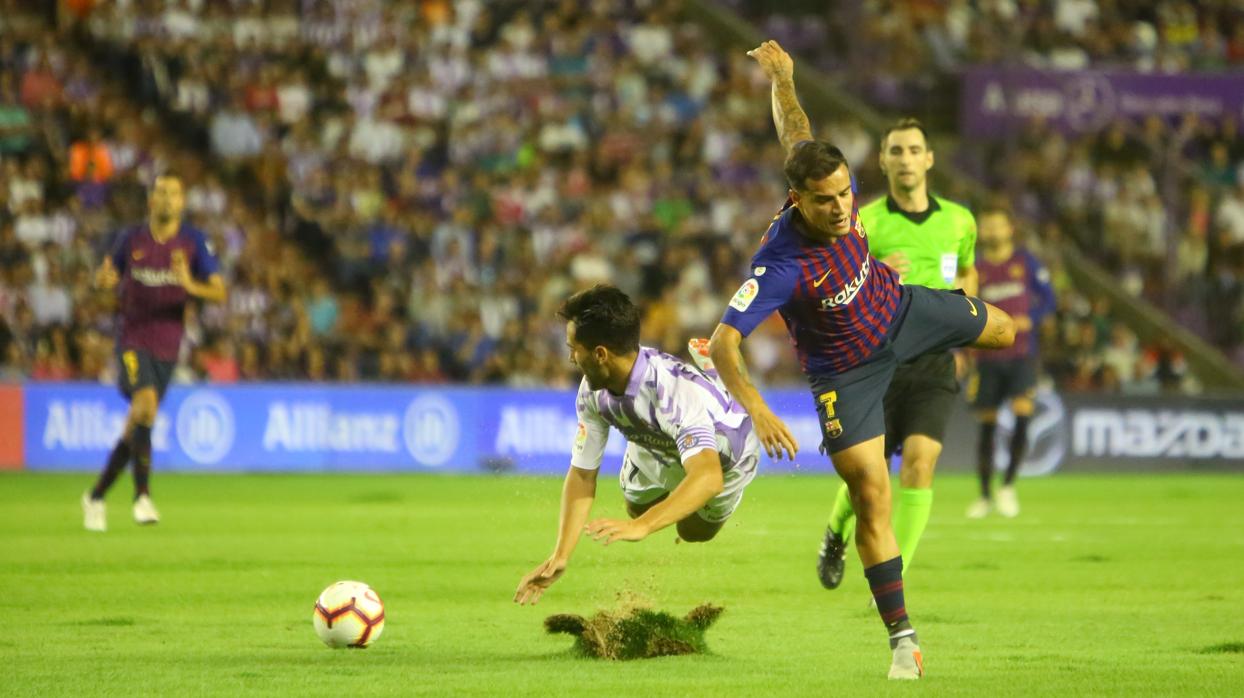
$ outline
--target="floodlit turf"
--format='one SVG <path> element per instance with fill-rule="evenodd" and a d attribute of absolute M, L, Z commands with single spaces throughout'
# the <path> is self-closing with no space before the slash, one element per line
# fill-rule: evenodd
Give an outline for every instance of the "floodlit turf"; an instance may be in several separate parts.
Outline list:
<path fill-rule="evenodd" d="M 156 476 L 154 497 L 165 519 L 157 528 L 137 528 L 129 518 L 126 480 L 109 499 L 109 533 L 83 532 L 78 502 L 89 476 L 10 474 L 0 475 L 0 646 L 5 695 L 600 695 L 1024 695 L 1242 695 L 1244 679 L 1244 478 L 1226 476 L 1058 477 L 1022 482 L 1022 518 L 969 521 L 961 516 L 973 489 L 965 477 L 940 477 L 933 518 L 908 581 L 907 601 L 925 650 L 927 678 L 920 686 L 888 684 L 889 651 L 855 558 L 839 591 L 823 591 L 815 578 L 815 550 L 837 481 L 833 478 L 774 476 L 757 479 L 738 515 L 711 544 L 675 545 L 672 529 L 638 544 L 599 545 L 584 539 L 566 575 L 534 609 L 511 604 L 515 584 L 551 548 L 560 483 L 546 478 L 398 476 Z M 553 612 L 587 614 L 613 605 L 619 593 L 649 598 L 657 608 L 680 614 L 707 600 L 727 609 L 707 634 L 709 655 L 625 662 L 578 659 L 567 635 L 545 635 L 541 621 Z M 342 578 L 372 584 L 388 605 L 384 636 L 367 651 L 323 648 L 311 627 L 312 604 L 323 587 Z M 596 513 L 617 515 L 622 511 L 615 482 L 603 479 Z"/>

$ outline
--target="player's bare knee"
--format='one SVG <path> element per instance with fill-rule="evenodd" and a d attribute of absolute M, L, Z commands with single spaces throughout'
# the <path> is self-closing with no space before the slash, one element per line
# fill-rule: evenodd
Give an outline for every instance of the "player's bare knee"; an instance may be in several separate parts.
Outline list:
<path fill-rule="evenodd" d="M 135 394 L 131 404 L 129 420 L 132 424 L 149 427 L 154 424 L 158 410 L 158 400 L 153 392 L 141 391 Z"/>
<path fill-rule="evenodd" d="M 900 474 L 900 481 L 902 486 L 910 488 L 927 488 L 931 486 L 936 465 L 936 456 L 917 456 L 904 460 Z"/>
<path fill-rule="evenodd" d="M 860 522 L 883 520 L 888 521 L 890 514 L 890 495 L 888 475 L 882 480 L 867 479 L 856 483 L 849 491 L 853 508 Z"/>

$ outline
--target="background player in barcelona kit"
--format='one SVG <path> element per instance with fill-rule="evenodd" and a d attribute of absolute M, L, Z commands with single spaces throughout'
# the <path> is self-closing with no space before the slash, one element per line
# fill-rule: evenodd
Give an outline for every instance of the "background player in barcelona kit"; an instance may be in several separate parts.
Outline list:
<path fill-rule="evenodd" d="M 160 517 L 149 496 L 151 456 L 151 433 L 158 407 L 172 375 L 184 330 L 185 305 L 191 297 L 216 302 L 225 301 L 226 287 L 204 233 L 183 222 L 184 190 L 180 178 L 169 174 L 157 177 L 149 193 L 147 223 L 122 232 L 96 274 L 96 285 L 104 290 L 118 289 L 119 336 L 117 343 L 121 390 L 131 403 L 125 428 L 92 489 L 83 495 L 84 525 L 89 530 L 106 531 L 104 495 L 129 462 L 133 460 L 135 493 L 133 515 L 137 524 L 156 524 Z"/>
<path fill-rule="evenodd" d="M 552 555 L 522 579 L 514 597 L 517 603 L 537 602 L 545 590 L 562 575 L 583 530 L 607 545 L 613 541 L 637 541 L 674 523 L 682 540 L 697 543 L 712 539 L 737 508 L 747 484 L 754 478 L 759 458 L 759 445 L 746 412 L 730 397 L 712 370 L 702 371 L 670 355 L 639 345 L 639 311 L 621 290 L 608 286 L 597 286 L 569 297 L 558 314 L 567 322 L 567 343 L 572 361 L 584 374 L 576 401 L 578 428 L 570 467 L 564 482 L 558 537 Z M 628 443 L 619 479 L 631 520 L 587 519 L 595 497 L 597 476 L 611 425 L 625 436 Z"/>
<path fill-rule="evenodd" d="M 883 397 L 897 365 L 927 352 L 969 345 L 992 349 L 1011 345 L 1015 324 L 1005 312 L 962 294 L 901 285 L 895 271 L 870 256 L 866 232 L 859 223 L 852 178 L 842 153 L 829 143 L 812 140 L 810 125 L 795 96 L 791 58 L 772 41 L 750 52 L 772 80 L 773 114 L 787 155 L 784 170 L 790 189 L 787 204 L 771 223 L 752 261 L 752 273 L 732 299 L 711 339 L 710 354 L 725 386 L 751 416 L 760 442 L 772 457 L 795 456 L 799 448 L 785 425 L 774 415 L 748 377 L 740 348 L 742 339 L 772 312 L 779 311 L 793 340 L 803 370 L 810 382 L 823 434 L 822 448 L 847 484 L 858 521 L 856 535 L 857 548 L 893 650 L 890 678 L 915 679 L 923 674 L 919 644 L 905 609 L 901 559 L 891 527 L 889 476 L 884 454 Z"/>
<path fill-rule="evenodd" d="M 980 426 L 978 449 L 978 472 L 982 496 L 970 506 L 967 513 L 970 518 L 983 518 L 994 505 L 1002 516 L 1013 517 L 1019 514 L 1019 505 L 1014 483 L 1024 457 L 1029 422 L 1033 413 L 1038 370 L 1037 328 L 1042 318 L 1054 310 L 1055 299 L 1048 271 L 1034 255 L 1015 244 L 1013 223 L 1009 211 L 998 206 L 984 209 L 980 216 L 980 244 L 982 253 L 978 260 L 981 297 L 1005 309 L 1016 321 L 1016 340 L 1010 348 L 995 352 L 981 353 L 977 358 L 976 373 L 969 382 L 968 396 L 976 411 Z M 995 502 L 991 495 L 991 481 L 994 468 L 994 443 L 998 410 L 1008 399 L 1016 418 L 1009 446 L 1009 460 L 1003 482 Z"/>

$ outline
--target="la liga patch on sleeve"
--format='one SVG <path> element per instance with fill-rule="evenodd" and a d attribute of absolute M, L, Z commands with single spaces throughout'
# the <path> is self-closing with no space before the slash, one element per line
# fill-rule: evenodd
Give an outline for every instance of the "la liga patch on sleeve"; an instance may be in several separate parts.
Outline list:
<path fill-rule="evenodd" d="M 729 304 L 733 308 L 739 311 L 746 311 L 758 294 L 759 286 L 757 279 L 752 278 L 744 282 L 733 297 Z"/>

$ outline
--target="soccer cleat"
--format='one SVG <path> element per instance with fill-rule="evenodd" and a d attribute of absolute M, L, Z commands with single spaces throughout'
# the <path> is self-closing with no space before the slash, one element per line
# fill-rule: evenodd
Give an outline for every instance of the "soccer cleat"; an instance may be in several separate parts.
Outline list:
<path fill-rule="evenodd" d="M 991 510 L 992 504 L 990 500 L 982 497 L 973 502 L 969 507 L 966 513 L 967 517 L 973 519 L 981 519 L 986 517 Z"/>
<path fill-rule="evenodd" d="M 139 496 L 134 502 L 133 507 L 133 515 L 135 522 L 141 525 L 155 524 L 159 522 L 159 514 L 157 510 L 154 506 L 149 496 L 144 494 Z"/>
<path fill-rule="evenodd" d="M 827 527 L 825 537 L 819 552 L 817 568 L 818 576 L 823 587 L 827 589 L 836 589 L 841 583 L 844 575 L 846 540 L 831 529 Z"/>
<path fill-rule="evenodd" d="M 1017 494 L 1013 486 L 1004 486 L 999 489 L 997 497 L 997 509 L 998 513 L 1007 518 L 1015 518 L 1019 513 L 1020 509 Z"/>
<path fill-rule="evenodd" d="M 106 532 L 106 515 L 105 504 L 103 500 L 96 500 L 92 499 L 89 492 L 83 494 L 81 501 L 84 518 L 84 528 L 89 531 Z"/>
<path fill-rule="evenodd" d="M 715 370 L 714 366 L 709 354 L 709 340 L 702 338 L 693 338 L 688 341 L 688 350 L 693 360 L 702 371 L 706 372 Z"/>
<path fill-rule="evenodd" d="M 922 678 L 923 674 L 922 656 L 919 646 L 914 642 L 912 636 L 899 638 L 894 649 L 892 663 L 888 677 L 890 679 L 914 680 Z"/>

